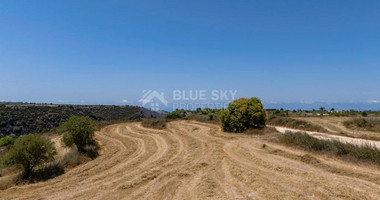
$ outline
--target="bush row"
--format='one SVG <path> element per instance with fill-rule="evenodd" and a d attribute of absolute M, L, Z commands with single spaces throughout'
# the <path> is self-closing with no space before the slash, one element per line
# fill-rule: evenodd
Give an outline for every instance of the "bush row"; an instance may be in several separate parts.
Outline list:
<path fill-rule="evenodd" d="M 347 120 L 342 123 L 348 128 L 353 129 L 365 130 L 368 131 L 380 132 L 380 119 L 376 118 L 355 118 L 353 119 Z"/>
<path fill-rule="evenodd" d="M 334 140 L 324 140 L 318 139 L 309 135 L 305 133 L 299 132 L 289 132 L 289 131 L 281 136 L 280 141 L 285 144 L 290 145 L 296 146 L 308 151 L 323 152 L 328 152 L 341 157 L 344 156 L 354 158 L 361 161 L 372 162 L 380 165 L 380 150 L 374 147 L 370 146 L 359 146 L 351 144 L 344 143 Z"/>

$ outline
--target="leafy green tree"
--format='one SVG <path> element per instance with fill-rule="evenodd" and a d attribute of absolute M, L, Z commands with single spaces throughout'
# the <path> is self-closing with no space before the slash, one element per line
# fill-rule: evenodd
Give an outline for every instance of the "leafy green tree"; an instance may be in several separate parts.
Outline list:
<path fill-rule="evenodd" d="M 60 127 L 61 131 L 66 132 L 66 133 L 63 138 L 63 141 L 65 145 L 70 147 L 71 146 L 76 145 L 77 148 L 79 152 L 83 154 L 87 152 L 86 148 L 89 146 L 93 146 L 97 144 L 96 143 L 94 137 L 94 133 L 96 129 L 96 127 L 95 122 L 88 117 L 78 116 L 71 116 L 66 122 L 62 123 Z"/>
<path fill-rule="evenodd" d="M 238 99 L 234 101 L 229 104 L 227 109 L 222 109 L 221 114 L 221 126 L 224 131 L 233 132 L 242 132 L 250 128 L 261 128 L 265 127 L 266 119 L 267 118 L 265 110 L 263 109 L 263 105 L 260 99 L 254 97 L 249 99 L 245 98 Z"/>
<path fill-rule="evenodd" d="M 23 169 L 23 178 L 25 179 L 30 177 L 33 173 L 33 169 L 38 166 L 42 165 L 50 161 L 54 161 L 54 155 L 56 155 L 56 150 L 53 143 L 48 139 L 38 134 L 30 134 L 17 138 L 14 143 L 7 152 L 3 158 L 2 163 L 5 166 L 10 166 L 15 165 Z"/>

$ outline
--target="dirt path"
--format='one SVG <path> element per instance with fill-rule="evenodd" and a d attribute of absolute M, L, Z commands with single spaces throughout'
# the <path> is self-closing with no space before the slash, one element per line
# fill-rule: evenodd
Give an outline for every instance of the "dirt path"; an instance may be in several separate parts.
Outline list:
<path fill-rule="evenodd" d="M 281 133 L 285 133 L 286 131 L 297 132 L 303 132 L 320 139 L 329 140 L 336 140 L 341 142 L 346 143 L 357 145 L 361 145 L 363 146 L 365 145 L 375 147 L 379 149 L 380 149 L 380 141 L 366 140 L 367 139 L 356 138 L 341 136 L 318 132 L 308 131 L 301 130 L 288 128 L 287 127 L 271 126 L 273 127 L 278 131 Z"/>
<path fill-rule="evenodd" d="M 144 128 L 138 123 L 131 123 L 112 125 L 105 128 L 96 134 L 103 148 L 101 156 L 94 160 L 78 167 L 61 176 L 46 182 L 10 188 L 0 192 L 0 199 L 132 199 L 262 199 L 378 199 L 380 195 L 380 168 L 373 166 L 362 166 L 316 155 L 309 154 L 273 143 L 266 142 L 256 136 L 222 133 L 218 126 L 192 121 L 176 121 L 168 124 L 167 130 L 156 130 Z M 264 141 L 267 147 L 262 148 Z"/>
<path fill-rule="evenodd" d="M 51 137 L 50 138 L 53 143 L 54 141 L 54 145 L 57 151 L 57 155 L 56 156 L 57 158 L 61 158 L 61 157 L 69 152 L 70 152 L 71 149 L 64 146 L 63 142 L 62 141 L 62 137 L 64 136 L 60 135 L 55 135 Z"/>

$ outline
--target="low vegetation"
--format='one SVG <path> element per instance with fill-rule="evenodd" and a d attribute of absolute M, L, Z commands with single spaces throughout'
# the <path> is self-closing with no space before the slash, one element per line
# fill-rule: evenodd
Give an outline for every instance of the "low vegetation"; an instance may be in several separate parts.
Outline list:
<path fill-rule="evenodd" d="M 168 113 L 165 117 L 165 118 L 170 120 L 181 119 L 185 117 L 185 113 L 184 112 L 186 110 L 184 110 L 178 110 L 174 111 L 170 113 Z M 184 111 L 182 112 L 180 111 Z"/>
<path fill-rule="evenodd" d="M 116 106 L 94 105 L 89 106 L 81 105 L 61 105 L 39 104 L 10 104 L 4 105 L 0 107 L 0 137 L 11 135 L 19 136 L 20 135 L 35 133 L 42 133 L 51 131 L 58 127 L 63 122 L 69 119 L 69 117 L 73 115 L 80 116 L 87 116 L 93 120 L 100 122 L 115 121 L 123 121 L 136 120 L 144 118 L 156 117 L 160 117 L 162 114 L 136 106 Z"/>
<path fill-rule="evenodd" d="M 220 123 L 220 110 L 218 109 L 212 109 L 208 108 L 200 109 L 202 108 L 198 108 L 195 110 L 190 110 L 178 109 L 165 115 L 165 117 L 163 118 L 148 118 L 142 119 L 142 126 L 149 128 L 163 129 L 166 128 L 166 124 L 171 121 L 180 119 L 181 120 L 193 120 L 203 122 L 218 124 Z"/>
<path fill-rule="evenodd" d="M 235 132 L 242 132 L 246 131 L 250 129 L 260 129 L 265 127 L 266 119 L 266 113 L 261 102 L 258 98 L 249 98 L 251 99 L 242 98 L 230 103 L 227 109 L 217 109 L 203 108 L 198 108 L 195 110 L 190 110 L 178 109 L 172 112 L 167 114 L 164 119 L 142 119 L 142 125 L 149 128 L 153 128 L 162 129 L 166 127 L 166 123 L 172 120 L 182 119 L 183 120 L 193 120 L 197 121 L 217 124 L 221 124 L 221 126 L 224 131 Z M 249 130 L 250 134 L 258 134 L 263 131 L 257 131 Z"/>
<path fill-rule="evenodd" d="M 202 110 L 201 112 L 194 112 L 187 116 L 186 119 L 189 120 L 193 120 L 203 122 L 216 124 L 220 124 L 220 110 L 214 110 L 206 111 Z"/>
<path fill-rule="evenodd" d="M 272 134 L 277 132 L 277 130 L 275 128 L 271 127 L 263 127 L 265 128 L 255 129 L 254 128 L 246 130 L 242 133 L 249 135 L 259 135 Z"/>
<path fill-rule="evenodd" d="M 50 162 L 35 170 L 36 171 L 32 174 L 34 175 L 30 177 L 29 182 L 34 182 L 45 181 L 47 180 L 58 176 L 64 174 L 65 170 L 64 171 L 64 166 L 59 162 Z"/>
<path fill-rule="evenodd" d="M 87 162 L 91 160 L 91 158 L 85 155 L 81 154 L 77 151 L 73 150 L 74 151 L 71 151 L 66 154 L 61 158 L 60 157 L 59 164 L 62 166 L 66 169 L 74 168 L 75 167 L 79 165 Z"/>
<path fill-rule="evenodd" d="M 2 165 L 6 167 L 13 166 L 13 165 L 23 170 L 21 178 L 24 180 L 27 180 L 33 177 L 34 173 L 34 169 L 45 165 L 45 164 L 54 160 L 54 155 L 56 154 L 56 150 L 52 142 L 48 139 L 41 135 L 37 134 L 32 134 L 23 136 L 16 139 L 13 144 L 2 159 Z"/>
<path fill-rule="evenodd" d="M 0 147 L 8 146 L 9 145 L 13 143 L 14 142 L 14 138 L 9 136 L 1 138 L 0 139 Z"/>
<path fill-rule="evenodd" d="M 166 125 L 167 119 L 161 118 L 152 118 L 148 119 L 143 119 L 141 125 L 142 123 L 142 126 L 149 128 L 161 129 L 165 129 L 166 127 Z"/>
<path fill-rule="evenodd" d="M 74 145 L 76 146 L 79 153 L 83 154 L 87 154 L 89 157 L 94 158 L 98 155 L 97 150 L 98 146 L 94 138 L 94 133 L 96 129 L 96 123 L 88 117 L 78 116 L 71 116 L 67 121 L 61 124 L 60 129 L 61 132 L 64 132 L 63 141 L 66 146 L 71 147 Z"/>
<path fill-rule="evenodd" d="M 5 176 L 0 179 L 0 190 L 6 189 L 21 183 L 27 182 L 32 183 L 36 182 L 43 181 L 56 177 L 65 173 L 65 171 L 73 168 L 77 166 L 85 163 L 91 160 L 87 155 L 80 154 L 76 149 L 72 149 L 62 157 L 58 158 L 54 161 L 44 164 L 38 167 L 34 170 L 32 175 L 28 178 L 24 177 L 21 171 L 15 167 L 17 166 L 11 166 L 1 170 L 0 177 Z"/>
<path fill-rule="evenodd" d="M 324 107 L 320 107 L 319 109 L 305 110 L 300 109 L 296 110 L 287 110 L 282 108 L 280 109 L 266 109 L 268 116 L 272 116 L 293 117 L 324 117 L 328 116 L 343 117 L 365 117 L 369 116 L 374 117 L 380 117 L 380 111 L 373 111 L 369 110 L 365 111 L 357 111 L 352 109 L 350 110 L 335 110 L 334 108 L 328 109 Z"/>
<path fill-rule="evenodd" d="M 238 99 L 232 102 L 228 105 L 227 109 L 221 109 L 221 126 L 224 131 L 233 132 L 243 132 L 248 129 L 253 128 L 261 128 L 265 127 L 266 119 L 266 113 L 263 107 L 261 100 L 254 97 L 249 99 L 245 98 Z"/>
<path fill-rule="evenodd" d="M 289 117 L 280 117 L 274 116 L 276 117 L 271 116 L 269 120 L 269 124 L 273 125 L 286 127 L 291 128 L 304 130 L 309 131 L 324 132 L 328 132 L 326 129 L 320 126 L 312 124 L 308 122 L 301 120 L 294 119 Z"/>
<path fill-rule="evenodd" d="M 46 180 L 63 174 L 67 168 L 72 168 L 78 165 L 86 162 L 98 156 L 98 150 L 99 148 L 94 137 L 94 133 L 99 125 L 95 121 L 88 117 L 80 116 L 71 116 L 66 122 L 62 123 L 59 129 L 64 134 L 63 139 L 63 143 L 69 147 L 75 146 L 77 148 L 71 148 L 70 151 L 61 157 L 56 158 L 57 151 L 56 150 L 53 142 L 49 139 L 40 134 L 32 134 L 21 136 L 15 139 L 8 137 L 1 138 L 1 144 L 8 145 L 5 155 L 2 156 L 1 161 L 1 167 L 5 169 L 7 176 L 1 179 L 0 188 L 6 189 L 20 182 L 20 181 L 35 182 Z M 14 168 L 18 168 L 20 170 L 11 170 Z"/>
<path fill-rule="evenodd" d="M 360 118 L 355 118 L 348 120 L 344 121 L 343 123 L 347 128 L 354 129 L 363 130 L 367 131 L 380 132 L 380 119 L 378 118 L 366 118 L 362 117 Z"/>
<path fill-rule="evenodd" d="M 198 108 L 195 110 L 190 110 L 178 109 L 166 115 L 165 118 L 169 120 L 181 119 L 188 120 L 194 120 L 204 122 L 219 123 L 220 121 L 220 110 L 218 109 L 213 109 L 207 108 L 201 109 L 203 108 Z"/>
<path fill-rule="evenodd" d="M 295 146 L 308 151 L 330 153 L 339 157 L 353 159 L 361 161 L 370 162 L 380 164 L 380 150 L 374 147 L 368 146 L 358 146 L 351 144 L 343 143 L 338 141 L 332 140 L 324 140 L 318 139 L 309 135 L 305 133 L 299 132 L 287 132 L 281 136 L 280 141 L 285 144 Z"/>

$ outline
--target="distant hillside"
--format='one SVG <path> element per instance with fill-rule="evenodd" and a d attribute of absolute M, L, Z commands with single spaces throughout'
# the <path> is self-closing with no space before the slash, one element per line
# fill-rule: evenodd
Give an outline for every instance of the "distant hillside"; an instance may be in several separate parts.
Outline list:
<path fill-rule="evenodd" d="M 72 115 L 88 116 L 93 119 L 99 121 L 120 121 L 135 120 L 143 118 L 152 118 L 161 117 L 164 113 L 155 112 L 141 107 L 133 106 L 116 106 L 94 105 L 85 106 L 83 105 L 60 105 L 38 104 L 26 104 L 19 103 L 15 104 L 0 104 L 0 137 L 12 134 L 19 135 L 33 133 L 47 132 L 59 126 L 60 123 L 67 120 Z"/>

